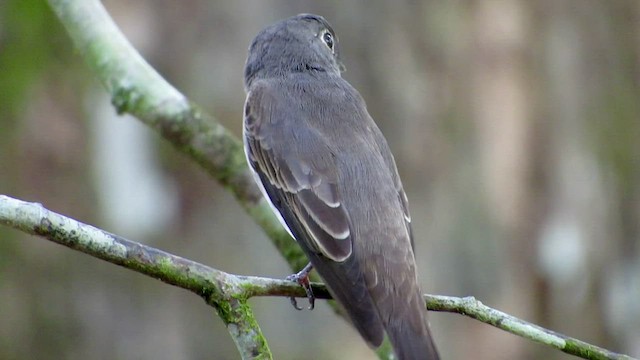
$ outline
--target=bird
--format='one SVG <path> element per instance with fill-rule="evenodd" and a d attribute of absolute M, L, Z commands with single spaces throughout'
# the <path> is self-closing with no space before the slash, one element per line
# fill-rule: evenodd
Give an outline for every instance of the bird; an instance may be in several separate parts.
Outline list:
<path fill-rule="evenodd" d="M 258 33 L 250 45 L 244 71 L 244 85 L 247 96 L 244 106 L 243 141 L 248 164 L 260 189 L 280 222 L 300 246 L 311 263 L 300 272 L 290 277 L 304 285 L 313 307 L 313 295 L 308 284 L 308 274 L 313 267 L 323 280 L 332 296 L 345 311 L 352 324 L 372 348 L 378 348 L 387 336 L 398 359 L 440 359 L 427 320 L 427 312 L 418 281 L 413 236 L 407 198 L 391 151 L 382 133 L 368 112 L 365 102 L 359 92 L 342 77 L 343 66 L 338 49 L 338 39 L 332 27 L 321 15 L 299 14 L 268 26 Z"/>

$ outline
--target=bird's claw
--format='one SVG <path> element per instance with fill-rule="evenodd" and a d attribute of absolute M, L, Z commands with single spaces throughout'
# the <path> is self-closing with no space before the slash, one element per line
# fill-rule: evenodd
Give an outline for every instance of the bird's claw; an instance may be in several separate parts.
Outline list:
<path fill-rule="evenodd" d="M 315 305 L 315 297 L 312 289 L 310 283 L 309 277 L 309 273 L 312 268 L 310 263 L 303 269 L 298 273 L 287 276 L 286 280 L 292 281 L 297 283 L 302 286 L 306 293 L 307 298 L 309 302 L 308 310 L 313 310 Z M 296 310 L 302 310 L 302 308 L 298 306 L 297 301 L 295 297 L 290 297 L 291 304 L 293 305 Z"/>

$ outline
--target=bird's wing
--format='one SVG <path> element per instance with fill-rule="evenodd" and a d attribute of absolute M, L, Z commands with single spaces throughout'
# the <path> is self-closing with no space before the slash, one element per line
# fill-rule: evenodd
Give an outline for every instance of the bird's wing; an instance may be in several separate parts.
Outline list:
<path fill-rule="evenodd" d="M 285 115 L 296 111 L 290 102 L 271 94 L 268 87 L 255 86 L 248 95 L 245 108 L 244 140 L 248 161 L 263 191 L 290 232 L 297 240 L 315 268 L 325 281 L 334 298 L 344 307 L 353 324 L 367 341 L 377 348 L 383 340 L 384 330 L 366 285 L 358 259 L 352 255 L 354 234 L 337 183 L 338 176 L 334 156 L 321 136 L 310 127 L 303 125 L 296 129 L 291 129 L 295 124 L 283 124 Z M 278 141 L 273 137 L 279 132 Z"/>
<path fill-rule="evenodd" d="M 310 239 L 296 239 L 300 241 L 311 240 L 309 246 L 333 261 L 342 262 L 352 254 L 352 241 L 348 215 L 342 204 L 338 187 L 334 155 L 322 141 L 321 137 L 310 128 L 288 129 L 297 123 L 281 118 L 287 111 L 278 111 L 277 107 L 285 104 L 278 104 L 276 98 L 272 97 L 267 89 L 261 88 L 249 93 L 245 106 L 244 137 L 247 156 L 249 164 L 258 175 L 267 195 L 274 206 L 280 212 L 291 233 L 292 227 L 300 225 Z M 293 218 L 287 218 L 281 210 L 283 206 L 294 211 Z M 292 136 L 299 137 L 294 142 Z M 277 114 L 277 119 L 271 116 Z M 313 148 L 313 153 L 307 150 Z M 274 135 L 279 135 L 277 140 Z"/>
<path fill-rule="evenodd" d="M 411 218 L 409 210 L 408 199 L 403 187 L 394 158 L 383 135 L 379 129 L 376 126 L 373 130 L 374 137 L 384 161 L 388 168 L 390 174 L 391 174 L 398 197 L 400 203 L 402 208 L 406 227 L 408 232 L 412 248 L 415 252 L 415 247 L 411 222 Z"/>

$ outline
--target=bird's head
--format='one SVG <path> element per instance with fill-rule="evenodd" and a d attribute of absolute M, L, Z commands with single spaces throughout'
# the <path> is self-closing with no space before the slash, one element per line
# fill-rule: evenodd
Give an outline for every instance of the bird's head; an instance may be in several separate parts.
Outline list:
<path fill-rule="evenodd" d="M 340 76 L 340 72 L 344 70 L 338 54 L 338 39 L 330 24 L 321 16 L 310 14 L 299 14 L 268 26 L 257 35 L 250 46 L 245 69 L 245 84 L 247 88 L 254 79 L 280 76 L 296 72 L 308 72 L 323 73 Z"/>

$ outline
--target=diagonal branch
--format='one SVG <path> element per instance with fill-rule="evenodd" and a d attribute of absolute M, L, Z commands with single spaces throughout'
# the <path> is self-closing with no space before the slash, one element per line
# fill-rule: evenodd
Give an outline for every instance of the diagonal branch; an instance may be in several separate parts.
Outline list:
<path fill-rule="evenodd" d="M 0 194 L 0 223 L 27 233 L 40 236 L 73 249 L 138 272 L 190 291 L 204 298 L 207 303 L 215 307 L 227 326 L 244 358 L 255 358 L 255 354 L 261 354 L 266 358 L 271 358 L 270 352 L 253 314 L 247 303 L 247 299 L 256 296 L 306 297 L 304 290 L 293 282 L 259 277 L 234 275 L 126 239 L 45 209 L 41 204 L 25 202 Z M 459 313 L 536 342 L 551 346 L 564 352 L 587 359 L 633 359 L 628 356 L 615 353 L 543 328 L 486 306 L 472 297 L 462 298 L 443 296 L 425 295 L 428 310 Z M 329 299 L 330 295 L 322 284 L 313 283 L 313 291 L 318 298 Z"/>
<path fill-rule="evenodd" d="M 178 150 L 192 159 L 235 196 L 246 211 L 264 230 L 294 271 L 301 269 L 308 261 L 300 249 L 281 226 L 262 197 L 247 167 L 241 142 L 211 116 L 205 113 L 159 75 L 129 43 L 98 0 L 49 0 L 50 5 L 65 27 L 79 52 L 110 95 L 118 113 L 129 113 L 158 132 Z"/>

